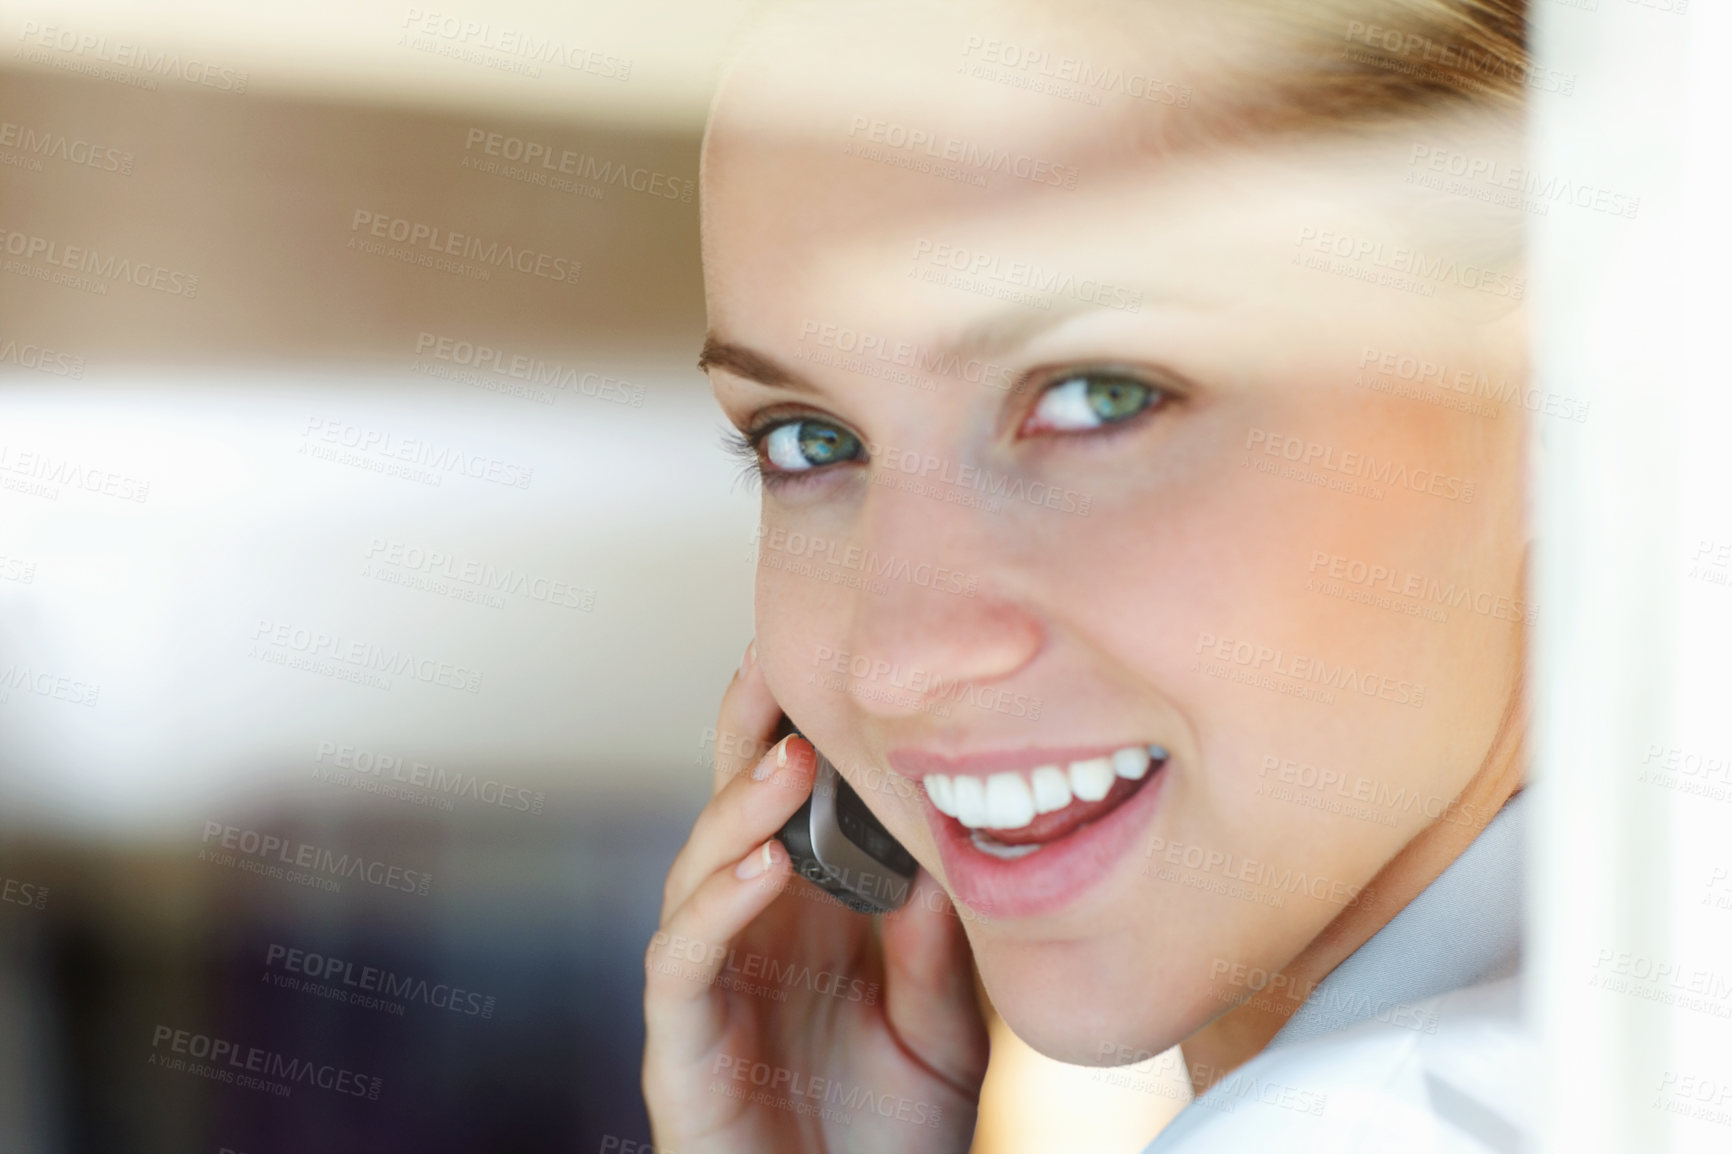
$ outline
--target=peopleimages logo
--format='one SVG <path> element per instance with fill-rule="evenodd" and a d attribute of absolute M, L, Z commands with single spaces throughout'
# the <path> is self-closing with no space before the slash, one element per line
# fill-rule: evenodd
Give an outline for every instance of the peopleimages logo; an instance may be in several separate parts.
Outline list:
<path fill-rule="evenodd" d="M 1491 378 L 1488 374 L 1467 368 L 1452 369 L 1448 365 L 1408 353 L 1365 346 L 1359 360 L 1359 369 L 1370 368 L 1376 374 L 1403 382 L 1508 406 L 1519 406 L 1528 411 L 1582 422 L 1587 419 L 1590 402 L 1527 387 L 1506 377 Z"/>
<path fill-rule="evenodd" d="M 1543 177 L 1530 168 L 1511 166 L 1502 159 L 1474 156 L 1447 148 L 1415 143 L 1412 148 L 1404 182 L 1436 187 L 1462 195 L 1480 185 L 1485 191 L 1511 194 L 1518 200 L 1525 195 L 1543 213 L 1549 204 L 1561 201 L 1577 207 L 1634 220 L 1639 210 L 1640 198 L 1595 185 L 1551 176 Z M 1428 173 L 1419 166 L 1431 173 L 1456 178 L 1461 188 L 1427 180 Z M 1509 207 L 1520 207 L 1519 203 L 1510 203 Z"/>
<path fill-rule="evenodd" d="M 66 163 L 124 175 L 132 174 L 135 157 L 132 152 L 47 130 L 40 130 L 6 121 L 0 121 L 0 148 L 16 149 L 35 158 L 57 159 Z"/>
<path fill-rule="evenodd" d="M 645 392 L 643 386 L 592 371 L 582 371 L 521 353 L 512 353 L 481 343 L 422 331 L 416 339 L 417 371 L 426 375 L 447 377 L 495 391 L 516 391 L 496 388 L 482 373 L 524 382 L 526 386 L 540 386 L 550 390 L 565 391 L 638 408 L 643 407 Z M 456 371 L 441 372 L 439 366 L 426 364 L 427 359 L 474 371 L 473 379 Z"/>
<path fill-rule="evenodd" d="M 1304 226 L 1295 242 L 1294 263 L 1307 263 L 1303 258 L 1309 250 L 1326 257 L 1339 258 L 1348 263 L 1341 269 L 1329 269 L 1372 281 L 1380 273 L 1397 278 L 1412 278 L 1415 289 L 1424 289 L 1423 295 L 1433 295 L 1432 282 L 1454 284 L 1467 289 L 1517 300 L 1525 295 L 1525 278 L 1500 270 L 1431 255 L 1403 246 L 1388 246 L 1383 241 Z"/>
<path fill-rule="evenodd" d="M 971 491 L 997 500 L 984 506 L 993 513 L 1001 510 L 995 501 L 1022 502 L 1087 517 L 1092 505 L 1092 495 L 1006 473 L 996 474 L 988 468 L 882 443 L 868 442 L 866 447 L 879 467 L 873 474 L 873 484 L 896 487 L 903 481 L 915 482 L 919 487 L 905 487 L 905 491 L 916 491 L 926 495 Z"/>
<path fill-rule="evenodd" d="M 0 901 L 38 910 L 44 909 L 49 895 L 48 887 L 7 877 L 0 884 Z"/>
<path fill-rule="evenodd" d="M 1424 468 L 1410 468 L 1404 463 L 1338 447 L 1292 435 L 1253 427 L 1248 430 L 1244 448 L 1310 468 L 1336 473 L 1375 485 L 1404 489 L 1462 503 L 1472 503 L 1477 486 L 1473 480 Z"/>
<path fill-rule="evenodd" d="M 258 863 L 268 863 L 321 873 L 329 878 L 359 878 L 368 884 L 425 896 L 429 891 L 431 874 L 329 849 L 215 821 L 205 821 L 202 843 L 208 847 L 213 841 L 224 850 L 235 850 Z M 234 864 L 202 848 L 199 855 L 222 864 Z M 271 872 L 254 868 L 246 872 Z"/>
<path fill-rule="evenodd" d="M 873 550 L 845 542 L 778 528 L 767 531 L 760 525 L 754 533 L 753 543 L 761 549 L 798 558 L 809 557 L 838 568 L 863 574 L 878 581 L 899 580 L 921 587 L 973 598 L 978 588 L 978 576 L 925 561 L 915 561 L 893 555 L 883 556 Z M 780 568 L 773 557 L 766 559 L 766 567 Z"/>
<path fill-rule="evenodd" d="M 1289 652 L 1281 648 L 1223 637 L 1204 631 L 1199 633 L 1193 654 L 1206 655 L 1224 663 L 1229 662 L 1252 671 L 1359 694 L 1417 708 L 1424 706 L 1425 686 L 1371 671 L 1362 672 L 1348 662 L 1336 662 L 1333 666 L 1323 657 Z"/>
<path fill-rule="evenodd" d="M 643 167 L 598 158 L 588 153 L 556 148 L 552 145 L 475 127 L 468 130 L 464 151 L 469 152 L 479 147 L 484 155 L 522 164 L 530 170 L 528 183 L 545 185 L 552 181 L 554 187 L 563 189 L 554 178 L 564 176 L 588 182 L 599 189 L 609 184 L 657 198 L 691 203 L 695 195 L 695 181 Z M 466 156 L 463 165 L 481 167 Z M 544 170 L 537 173 L 531 166 Z"/>
<path fill-rule="evenodd" d="M 373 537 L 365 554 L 370 566 L 383 566 L 432 579 L 460 584 L 479 594 L 510 594 L 553 606 L 588 611 L 593 611 L 596 594 L 594 589 L 512 568 L 501 568 L 474 558 L 463 558 L 434 549 L 427 549 L 403 542 Z M 363 576 L 383 576 L 375 572 L 364 571 Z"/>
<path fill-rule="evenodd" d="M 108 286 L 101 281 L 130 283 L 136 286 L 190 299 L 198 297 L 199 276 L 147 262 L 134 261 L 130 258 L 33 234 L 0 228 L 0 251 L 27 262 L 37 261 L 77 274 L 88 274 L 100 279 L 91 283 L 98 295 L 106 295 Z"/>
<path fill-rule="evenodd" d="M 246 71 L 207 63 L 166 50 L 155 51 L 143 45 L 62 26 L 25 20 L 17 37 L 30 48 L 48 49 L 77 58 L 85 67 L 67 70 L 102 76 L 101 64 L 110 64 L 161 77 L 173 76 L 188 83 L 241 95 L 247 91 L 249 75 Z"/>
<path fill-rule="evenodd" d="M 399 647 L 387 647 L 289 623 L 261 619 L 257 622 L 248 655 L 266 662 L 324 672 L 318 665 L 327 660 L 342 663 L 342 667 L 330 667 L 350 680 L 379 681 L 378 674 L 407 675 L 422 683 L 477 694 L 481 691 L 483 672 L 425 657 Z M 377 687 L 390 688 L 389 681 Z"/>
<path fill-rule="evenodd" d="M 351 226 L 352 240 L 370 238 L 388 240 L 431 255 L 457 258 L 495 267 L 507 267 L 524 274 L 562 283 L 576 283 L 582 268 L 582 262 L 445 229 L 432 225 L 358 208 L 354 213 Z"/>
<path fill-rule="evenodd" d="M 332 1064 L 291 1057 L 278 1052 L 159 1024 L 154 1027 L 149 1063 L 173 1070 L 189 1069 L 184 1059 L 174 1059 L 158 1052 L 165 1049 L 170 1054 L 183 1054 L 211 1064 L 206 1068 L 192 1067 L 190 1071 L 220 1081 L 240 1084 L 248 1074 L 277 1080 L 290 1086 L 299 1083 L 336 1093 L 377 1100 L 382 1087 L 382 1078 L 363 1075 Z"/>
<path fill-rule="evenodd" d="M 659 930 L 652 938 L 652 949 L 662 954 L 657 971 L 689 978 L 707 975 L 712 967 L 717 971 L 709 979 L 713 984 L 743 992 L 770 996 L 773 1000 L 786 1002 L 788 989 L 798 989 L 844 1001 L 875 1005 L 880 993 L 880 985 L 826 969 L 814 970 L 809 966 L 792 961 L 786 962 L 749 950 L 743 951 L 731 944 L 714 944 Z"/>
<path fill-rule="evenodd" d="M 38 563 L 34 560 L 28 560 L 0 553 L 0 580 L 13 581 L 23 584 L 30 584 L 34 582 Z"/>
<path fill-rule="evenodd" d="M 93 707 L 97 704 L 101 689 L 100 685 L 85 682 L 66 676 L 44 671 L 14 662 L 0 671 L 0 704 L 8 703 L 13 692 L 27 692 L 77 705 Z"/>
<path fill-rule="evenodd" d="M 869 331 L 861 331 L 845 326 L 808 319 L 802 322 L 799 339 L 803 344 L 809 341 L 821 347 L 858 358 L 861 362 L 878 361 L 932 375 L 951 377 L 1007 391 L 1013 388 L 1014 380 L 1010 369 L 1000 363 L 971 358 L 965 361 L 957 353 L 929 348 Z M 800 359 L 812 359 L 802 351 Z"/>
<path fill-rule="evenodd" d="M 1374 891 L 1361 886 L 1256 859 L 1242 858 L 1230 852 L 1153 836 L 1145 849 L 1145 856 L 1200 875 L 1215 874 L 1230 881 L 1240 881 L 1276 895 L 1302 893 L 1315 899 L 1350 907 L 1368 899 Z M 1263 903 L 1280 906 L 1281 901 Z"/>
<path fill-rule="evenodd" d="M 329 764 L 360 777 L 371 777 L 382 783 L 388 780 L 428 791 L 442 799 L 467 798 L 483 804 L 513 811 L 540 814 L 545 806 L 545 793 L 458 771 L 448 771 L 421 761 L 332 741 L 320 741 L 314 756 L 315 763 Z"/>
<path fill-rule="evenodd" d="M 83 357 L 30 343 L 21 343 L 14 338 L 0 339 L 0 364 L 10 363 L 24 369 L 29 369 L 53 375 L 82 379 L 84 372 L 85 362 Z"/>
<path fill-rule="evenodd" d="M 1090 277 L 1078 277 L 1072 272 L 1045 268 L 1029 260 L 1005 259 L 1004 255 L 919 237 L 914 246 L 911 274 L 930 283 L 938 283 L 1050 308 L 1050 297 L 1066 297 L 1083 303 L 1126 312 L 1139 312 L 1144 293 Z"/>
<path fill-rule="evenodd" d="M 854 682 L 881 683 L 928 700 L 950 702 L 966 702 L 982 709 L 1035 720 L 1040 716 L 1043 700 L 1000 688 L 979 685 L 972 681 L 944 677 L 931 671 L 845 651 L 837 651 L 828 646 L 820 645 L 814 649 L 814 664 L 835 674 L 852 678 Z"/>
<path fill-rule="evenodd" d="M 1435 40 L 1420 34 L 1355 20 L 1346 21 L 1345 40 L 1349 45 L 1362 44 L 1385 55 L 1349 46 L 1342 53 L 1348 59 L 1475 90 L 1489 89 L 1483 77 L 1501 77 L 1521 85 L 1571 96 L 1577 77 L 1523 59 L 1513 59 L 1492 49 Z"/>
<path fill-rule="evenodd" d="M 1101 92 L 1118 92 L 1135 99 L 1188 109 L 1193 93 L 1189 85 L 1159 78 L 1146 72 L 1125 70 L 1002 40 L 970 34 L 961 54 L 978 62 L 966 73 L 971 76 L 1095 105 L 1101 104 Z"/>
<path fill-rule="evenodd" d="M 818 1114 L 815 1102 L 847 1112 L 870 1113 L 928 1127 L 938 1127 L 943 1115 L 941 1106 L 887 1093 L 874 1092 L 870 1087 L 803 1073 L 792 1069 L 722 1053 L 714 1058 L 712 1090 L 732 1091 L 727 1079 L 760 1088 L 756 1095 L 741 1087 L 732 1095 L 751 1102 L 777 1106 L 804 1114 Z M 852 1120 L 848 1113 L 834 1120 L 847 1124 Z"/>
<path fill-rule="evenodd" d="M 1255 793 L 1336 813 L 1333 801 L 1362 802 L 1379 812 L 1373 814 L 1373 819 L 1389 819 L 1380 823 L 1394 826 L 1394 815 L 1419 813 L 1427 819 L 1482 829 L 1492 816 L 1480 805 L 1457 798 L 1411 791 L 1404 785 L 1392 788 L 1387 782 L 1291 759 L 1267 753 L 1262 760 L 1258 775 L 1263 782 Z M 1324 798 L 1323 804 L 1306 799 Z M 1278 792 L 1276 786 L 1293 787 Z M 1267 780 L 1273 772 L 1274 783 Z"/>
<path fill-rule="evenodd" d="M 12 474 L 38 483 L 23 486 L 32 494 L 58 500 L 59 485 L 143 504 L 148 499 L 151 482 L 83 464 L 66 457 L 56 457 L 49 453 L 27 450 L 20 451 L 9 445 L 0 444 L 0 474 Z M 0 477 L 0 484 L 13 489 L 9 477 Z"/>
<path fill-rule="evenodd" d="M 370 428 L 338 419 L 311 416 L 302 433 L 303 442 L 297 453 L 346 464 L 372 459 L 376 471 L 397 471 L 410 478 L 439 485 L 445 475 L 456 473 L 471 479 L 527 490 L 533 480 L 534 468 L 418 438 L 403 437 L 389 431 Z M 353 461 L 344 456 L 341 450 L 350 450 Z"/>
<path fill-rule="evenodd" d="M 519 28 L 468 19 L 435 10 L 409 7 L 400 26 L 406 30 L 402 43 L 418 50 L 446 48 L 453 50 L 438 53 L 492 66 L 496 63 L 484 55 L 491 52 L 500 58 L 499 64 L 512 64 L 518 67 L 503 69 L 539 77 L 539 65 L 548 64 L 610 80 L 629 81 L 634 61 Z"/>
<path fill-rule="evenodd" d="M 961 166 L 963 171 L 971 170 L 977 175 L 991 173 L 1068 190 L 1077 188 L 1079 171 L 1073 166 L 985 145 L 954 136 L 942 135 L 930 129 L 856 115 L 851 118 L 847 136 L 864 142 L 864 147 L 851 144 L 849 148 L 870 159 L 877 159 L 870 146 L 877 146 L 908 154 L 916 153 Z"/>
<path fill-rule="evenodd" d="M 1437 578 L 1408 571 L 1396 565 L 1372 562 L 1314 549 L 1307 572 L 1372 591 L 1384 592 L 1425 605 L 1453 608 L 1466 608 L 1479 615 L 1510 622 L 1533 623 L 1537 612 L 1531 603 L 1486 589 L 1475 589 L 1467 583 L 1444 582 Z"/>
<path fill-rule="evenodd" d="M 399 975 L 393 971 L 272 942 L 266 950 L 266 967 L 345 989 L 346 996 L 339 999 L 365 1005 L 371 1000 L 367 994 L 405 1002 L 415 1002 L 461 1015 L 489 1019 L 493 1016 L 496 998 L 446 983 L 431 983 L 425 979 Z M 327 993 L 309 986 L 304 987 L 309 993 Z"/>

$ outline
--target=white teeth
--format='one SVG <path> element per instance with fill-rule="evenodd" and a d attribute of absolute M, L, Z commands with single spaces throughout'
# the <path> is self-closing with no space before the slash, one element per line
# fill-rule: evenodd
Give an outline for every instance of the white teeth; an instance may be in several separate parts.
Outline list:
<path fill-rule="evenodd" d="M 947 816 L 955 817 L 957 813 L 951 779 L 945 775 L 934 774 L 924 777 L 923 783 L 934 807 Z"/>
<path fill-rule="evenodd" d="M 1105 798 L 1118 778 L 1139 780 L 1147 775 L 1153 763 L 1166 760 L 1166 751 L 1160 746 L 1126 746 L 1106 756 L 1072 762 L 1066 767 L 1046 764 L 1025 775 L 1011 771 L 986 776 L 926 774 L 922 783 L 935 808 L 971 829 L 1019 829 L 1031 823 L 1037 815 L 1063 810 L 1075 800 L 1091 802 Z"/>
<path fill-rule="evenodd" d="M 1146 773 L 1150 765 L 1151 757 L 1148 748 L 1139 746 L 1126 748 L 1115 751 L 1110 758 L 1113 769 L 1118 777 L 1133 780 L 1141 779 Z"/>
<path fill-rule="evenodd" d="M 971 828 L 980 828 L 987 825 L 987 806 L 984 785 L 979 777 L 960 775 L 953 779 L 953 797 L 957 812 L 953 816 L 964 825 Z"/>
<path fill-rule="evenodd" d="M 1015 860 L 1041 849 L 1041 845 L 1033 844 L 1014 846 L 1004 845 L 982 835 L 977 829 L 971 832 L 971 840 L 975 847 L 981 851 L 1002 860 Z"/>
<path fill-rule="evenodd" d="M 1028 825 L 1036 815 L 1036 807 L 1028 782 L 1017 772 L 994 773 L 987 778 L 985 791 L 987 816 L 986 827 L 1000 829 L 1014 829 Z"/>
<path fill-rule="evenodd" d="M 1111 761 L 1107 756 L 1070 763 L 1069 778 L 1073 794 L 1080 800 L 1089 801 L 1102 800 L 1111 789 L 1116 778 Z"/>
<path fill-rule="evenodd" d="M 1071 803 L 1072 796 L 1067 775 L 1061 767 L 1052 765 L 1040 767 L 1034 770 L 1032 776 L 1033 795 L 1036 812 L 1042 814 L 1063 809 Z"/>

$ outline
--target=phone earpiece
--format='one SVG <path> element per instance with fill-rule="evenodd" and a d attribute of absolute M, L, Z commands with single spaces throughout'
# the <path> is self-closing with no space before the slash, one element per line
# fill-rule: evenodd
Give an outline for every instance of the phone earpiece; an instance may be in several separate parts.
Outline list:
<path fill-rule="evenodd" d="M 893 838 L 822 752 L 818 752 L 813 791 L 777 835 L 789 853 L 795 872 L 858 912 L 875 914 L 893 911 L 906 903 L 918 866 L 910 853 Z M 785 716 L 777 733 L 778 740 L 789 733 L 804 737 Z"/>

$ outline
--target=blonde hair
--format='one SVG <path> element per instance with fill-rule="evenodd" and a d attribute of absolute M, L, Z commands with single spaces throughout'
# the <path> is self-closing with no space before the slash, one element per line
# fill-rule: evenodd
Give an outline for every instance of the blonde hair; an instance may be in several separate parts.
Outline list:
<path fill-rule="evenodd" d="M 1306 130 L 1331 125 L 1340 127 L 1454 108 L 1521 115 L 1526 90 L 1538 79 L 1527 50 L 1525 0 L 1240 0 L 1223 5 L 1269 28 L 1271 38 L 1282 43 L 1287 66 L 1245 79 L 1236 115 L 1249 121 L 1243 127 L 1267 130 Z"/>

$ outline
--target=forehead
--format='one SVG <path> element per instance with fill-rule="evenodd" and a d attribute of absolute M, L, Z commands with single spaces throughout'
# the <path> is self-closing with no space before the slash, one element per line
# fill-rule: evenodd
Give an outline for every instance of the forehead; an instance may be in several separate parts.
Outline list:
<path fill-rule="evenodd" d="M 1485 129 L 1395 123 L 1352 135 L 1233 136 L 1224 108 L 1243 104 L 1247 87 L 1286 50 L 1276 35 L 1251 33 L 1227 5 L 1212 15 L 1190 5 L 1154 3 L 1084 7 L 1062 21 L 1047 5 L 805 6 L 769 24 L 743 48 L 722 88 L 706 140 L 703 170 L 704 257 L 712 327 L 732 338 L 774 345 L 819 322 L 923 336 L 983 321 L 1020 302 L 1030 308 L 1131 300 L 1250 303 L 1260 292 L 1291 293 L 1287 265 L 1306 235 L 1340 234 L 1393 249 L 1448 231 L 1452 243 L 1495 244 L 1500 230 L 1460 226 L 1490 221 L 1485 203 L 1416 206 L 1415 188 L 1403 182 L 1414 141 L 1474 135 L 1481 150 L 1512 146 L 1484 140 Z M 1045 290 L 1068 285 L 1069 302 Z"/>
<path fill-rule="evenodd" d="M 862 4 L 843 2 L 785 7 L 745 42 L 722 83 L 706 137 L 703 169 L 707 216 L 726 212 L 730 229 L 750 225 L 753 207 L 791 227 L 859 226 L 909 213 L 965 213 L 1077 189 L 1087 171 L 1143 150 L 1139 135 L 1161 136 L 1174 112 L 1188 116 L 1201 78 L 1195 53 L 1186 51 L 1176 32 L 1149 27 L 1160 2 L 1119 10 L 1140 13 L 1140 36 L 1104 26 L 1102 5 L 1082 4 L 1063 22 L 1056 7 L 1040 4 Z M 786 216 L 796 194 L 808 206 Z"/>

